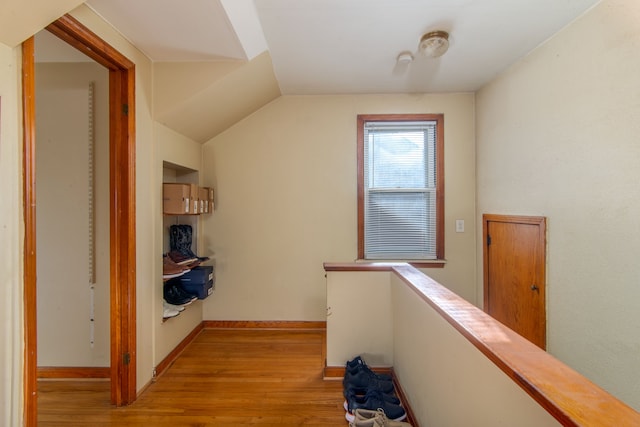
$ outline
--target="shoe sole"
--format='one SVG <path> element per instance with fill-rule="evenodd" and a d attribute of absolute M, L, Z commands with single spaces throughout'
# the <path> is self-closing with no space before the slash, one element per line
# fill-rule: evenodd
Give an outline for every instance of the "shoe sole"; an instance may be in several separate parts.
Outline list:
<path fill-rule="evenodd" d="M 348 412 L 348 401 L 346 400 L 344 400 L 343 404 L 344 410 Z M 402 404 L 398 404 L 398 406 L 402 406 Z"/>
<path fill-rule="evenodd" d="M 351 413 L 347 410 L 345 414 L 346 419 L 349 423 L 353 423 L 355 420 L 355 415 Z M 393 421 L 397 421 L 399 422 L 405 420 L 407 416 L 406 411 L 401 417 L 395 418 L 389 418 L 389 420 Z"/>
<path fill-rule="evenodd" d="M 163 319 L 167 319 L 175 317 L 177 317 L 180 313 L 181 312 L 177 311 L 174 313 L 176 314 L 172 313 L 169 315 L 163 314 Z"/>
<path fill-rule="evenodd" d="M 183 272 L 171 274 L 163 274 L 163 279 L 169 279 L 179 277 L 185 274 L 186 272 L 187 271 L 183 271 Z"/>

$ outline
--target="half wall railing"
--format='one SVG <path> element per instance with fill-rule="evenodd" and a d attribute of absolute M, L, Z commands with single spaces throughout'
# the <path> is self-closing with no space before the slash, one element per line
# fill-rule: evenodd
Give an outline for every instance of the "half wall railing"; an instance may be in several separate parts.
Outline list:
<path fill-rule="evenodd" d="M 327 370 L 336 372 L 351 357 L 360 353 L 371 366 L 392 368 L 417 424 L 432 427 L 457 426 L 489 427 L 504 426 L 512 427 L 571 426 L 640 426 L 639 413 L 545 351 L 536 346 L 410 265 L 405 264 L 324 263 L 327 279 Z"/>

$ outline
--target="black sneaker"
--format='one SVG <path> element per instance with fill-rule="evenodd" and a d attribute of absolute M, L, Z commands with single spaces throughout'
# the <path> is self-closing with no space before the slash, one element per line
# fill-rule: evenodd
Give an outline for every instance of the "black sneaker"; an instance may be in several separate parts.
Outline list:
<path fill-rule="evenodd" d="M 378 389 L 360 388 L 354 387 L 350 385 L 343 389 L 343 395 L 347 400 L 350 395 L 363 396 L 372 391 L 378 392 L 382 393 L 384 400 L 391 403 L 400 404 L 399 400 L 393 391 L 385 393 Z"/>
<path fill-rule="evenodd" d="M 189 298 L 193 301 L 197 299 L 198 299 L 197 295 L 187 291 L 183 286 L 179 278 L 176 280 L 172 281 L 172 283 L 175 287 L 176 293 L 183 297 L 188 298 Z"/>
<path fill-rule="evenodd" d="M 356 356 L 355 358 L 351 360 L 346 362 L 346 369 L 349 370 L 355 368 L 358 364 L 365 363 L 361 356 Z"/>
<path fill-rule="evenodd" d="M 392 381 L 392 377 L 389 375 L 376 373 L 371 370 L 361 357 L 362 356 L 358 356 L 350 361 L 346 362 L 345 371 L 351 374 L 356 374 L 360 370 L 366 371 L 368 373 L 375 376 L 378 380 L 387 381 Z"/>
<path fill-rule="evenodd" d="M 190 304 L 196 299 L 198 299 L 186 294 L 178 288 L 177 284 L 172 280 L 168 280 L 170 281 L 166 282 L 163 290 L 163 294 L 164 298 L 169 304 L 182 306 Z"/>
<path fill-rule="evenodd" d="M 345 389 L 343 393 L 345 398 L 343 405 L 346 411 L 348 411 L 350 401 L 353 404 L 364 404 L 369 397 L 376 395 L 381 397 L 385 402 L 396 405 L 401 405 L 400 400 L 393 394 L 388 394 L 377 391 L 373 391 L 365 389 L 348 388 L 350 389 Z"/>
<path fill-rule="evenodd" d="M 380 392 L 371 392 L 370 394 L 364 402 L 349 401 L 347 410 L 345 417 L 349 422 L 353 422 L 355 419 L 355 410 L 357 409 L 378 410 L 379 409 L 383 411 L 386 417 L 394 421 L 403 421 L 406 417 L 406 411 L 399 405 L 386 402 Z"/>
<path fill-rule="evenodd" d="M 383 393 L 393 393 L 394 389 L 393 382 L 389 380 L 383 380 L 378 378 L 376 374 L 363 370 L 359 370 L 353 374 L 347 371 L 344 376 L 343 383 L 344 389 L 347 389 L 348 387 L 370 389 L 379 391 Z"/>

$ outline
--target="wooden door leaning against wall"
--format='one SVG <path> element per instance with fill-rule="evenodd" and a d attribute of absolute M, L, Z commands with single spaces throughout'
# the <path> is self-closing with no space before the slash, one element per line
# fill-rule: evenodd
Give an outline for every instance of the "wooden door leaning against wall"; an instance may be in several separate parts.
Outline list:
<path fill-rule="evenodd" d="M 485 214 L 483 218 L 483 236 L 485 244 L 483 252 L 484 264 L 484 311 L 496 319 L 543 349 L 546 349 L 546 279 L 545 274 L 546 252 L 546 218 L 540 217 L 492 215 Z"/>

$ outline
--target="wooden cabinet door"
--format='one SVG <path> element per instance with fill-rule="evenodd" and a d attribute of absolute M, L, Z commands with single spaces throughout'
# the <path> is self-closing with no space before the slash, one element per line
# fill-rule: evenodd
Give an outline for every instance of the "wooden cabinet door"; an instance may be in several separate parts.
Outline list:
<path fill-rule="evenodd" d="M 545 217 L 530 217 L 483 215 L 484 251 L 484 310 L 493 317 L 543 349 L 546 347 L 545 271 Z"/>

